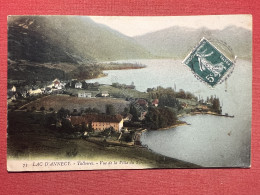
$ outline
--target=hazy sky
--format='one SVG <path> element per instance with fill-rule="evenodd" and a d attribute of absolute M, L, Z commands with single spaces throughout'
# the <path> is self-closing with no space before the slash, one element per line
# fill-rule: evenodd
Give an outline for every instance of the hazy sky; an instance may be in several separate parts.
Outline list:
<path fill-rule="evenodd" d="M 90 18 L 94 20 L 95 22 L 99 23 L 104 24 L 126 35 L 131 36 L 141 35 L 150 32 L 156 31 L 173 26 L 179 26 L 195 28 L 206 27 L 210 29 L 222 29 L 230 25 L 234 25 L 252 30 L 252 19 L 251 15 L 211 15 L 209 16 L 154 16 L 150 17 L 144 16 L 139 17 L 133 16 L 91 16 Z"/>

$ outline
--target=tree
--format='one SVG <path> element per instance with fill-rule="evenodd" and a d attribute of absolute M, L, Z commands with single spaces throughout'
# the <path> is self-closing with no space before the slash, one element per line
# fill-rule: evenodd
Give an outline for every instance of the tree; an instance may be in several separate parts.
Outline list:
<path fill-rule="evenodd" d="M 106 114 L 109 115 L 114 115 L 115 113 L 115 109 L 113 105 L 111 104 L 107 104 L 106 107 Z"/>
<path fill-rule="evenodd" d="M 61 125 L 62 123 L 62 129 L 66 131 L 67 132 L 71 132 L 73 130 L 71 122 L 67 119 L 62 119 Z"/>
<path fill-rule="evenodd" d="M 57 120 L 56 115 L 55 113 L 49 113 L 51 114 L 44 115 L 43 123 L 45 127 L 49 127 L 54 124 L 56 124 Z"/>
<path fill-rule="evenodd" d="M 94 130 L 92 126 L 92 122 L 89 122 L 87 131 L 89 132 L 93 132 Z"/>
<path fill-rule="evenodd" d="M 42 106 L 40 109 L 40 111 L 44 111 L 45 109 L 46 108 Z"/>
<path fill-rule="evenodd" d="M 60 119 L 66 118 L 70 113 L 71 112 L 67 109 L 65 109 L 62 107 L 57 113 L 57 117 Z"/>
<path fill-rule="evenodd" d="M 100 112 L 97 108 L 93 108 L 93 109 L 89 107 L 87 108 L 86 108 L 84 112 L 87 113 L 100 113 Z"/>
<path fill-rule="evenodd" d="M 168 106 L 167 107 L 177 108 L 179 111 L 181 108 L 181 106 L 179 102 L 175 97 L 176 96 L 174 96 L 170 94 L 166 94 L 162 95 L 159 99 L 159 105 L 157 106 L 162 107 Z"/>
<path fill-rule="evenodd" d="M 163 118 L 164 121 L 165 119 L 165 124 L 164 124 L 165 126 L 164 127 L 168 126 L 172 126 L 172 125 L 176 124 L 177 118 L 176 114 L 173 110 L 173 109 L 166 107 L 162 108 L 159 108 L 160 113 Z"/>
<path fill-rule="evenodd" d="M 36 110 L 36 107 L 34 106 L 30 108 L 32 109 L 31 110 L 32 112 Z"/>
<path fill-rule="evenodd" d="M 126 114 L 129 113 L 130 110 L 129 107 L 125 107 L 124 110 L 125 115 Z"/>
<path fill-rule="evenodd" d="M 153 91 L 153 89 L 151 88 L 147 88 L 147 91 L 148 93 Z"/>
<path fill-rule="evenodd" d="M 182 89 L 180 89 L 179 92 L 178 92 L 176 97 L 178 98 L 182 98 L 185 99 L 186 97 L 185 91 Z"/>
<path fill-rule="evenodd" d="M 99 111 L 98 109 L 94 107 L 92 110 L 93 113 L 100 113 L 100 109 Z"/>
<path fill-rule="evenodd" d="M 212 102 L 213 102 L 212 105 L 212 107 L 213 111 L 218 112 L 216 113 L 221 114 L 222 110 L 221 109 L 220 103 L 218 98 L 214 98 Z"/>
<path fill-rule="evenodd" d="M 148 113 L 146 114 L 145 121 L 146 126 L 147 126 L 152 129 L 158 129 L 159 127 L 159 116 L 160 114 L 158 109 L 154 107 L 150 107 L 148 110 Z"/>
<path fill-rule="evenodd" d="M 117 81 L 116 83 L 112 83 L 112 86 L 116 88 L 119 88 L 120 85 Z"/>
<path fill-rule="evenodd" d="M 176 114 L 173 110 L 173 109 L 166 107 L 157 108 L 155 107 L 150 107 L 147 114 L 145 119 L 145 123 L 148 127 L 152 129 L 156 129 L 168 127 L 173 125 L 176 124 L 177 118 Z"/>
<path fill-rule="evenodd" d="M 84 132 L 88 130 L 87 127 L 86 123 L 84 122 L 82 122 L 81 127 L 81 132 Z"/>
<path fill-rule="evenodd" d="M 194 96 L 192 93 L 188 92 L 186 92 L 186 98 L 188 99 L 192 99 Z"/>
<path fill-rule="evenodd" d="M 74 116 L 80 115 L 79 114 L 77 110 L 78 109 L 73 109 L 73 112 L 70 114 Z"/>
<path fill-rule="evenodd" d="M 129 113 L 133 116 L 132 119 L 133 121 L 137 121 L 140 119 L 138 119 L 140 115 L 140 112 L 139 112 L 134 104 L 132 104 L 130 105 L 130 109 Z"/>

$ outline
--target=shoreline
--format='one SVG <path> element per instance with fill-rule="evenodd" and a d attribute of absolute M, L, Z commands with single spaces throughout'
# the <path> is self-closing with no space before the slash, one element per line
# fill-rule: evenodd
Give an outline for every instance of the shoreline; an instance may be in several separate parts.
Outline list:
<path fill-rule="evenodd" d="M 108 76 L 108 74 L 103 73 L 101 74 L 100 74 L 96 77 L 86 79 L 82 79 L 82 81 L 84 81 L 89 80 L 102 78 Z M 74 79 L 77 80 L 79 79 Z"/>
<path fill-rule="evenodd" d="M 83 139 L 75 138 L 77 139 L 69 139 L 62 137 L 51 131 L 47 132 L 43 131 L 33 131 L 14 134 L 10 134 L 7 138 L 8 145 L 7 156 L 8 159 L 27 160 L 27 159 L 34 160 L 38 160 L 51 159 L 55 156 L 54 160 L 66 159 L 67 160 L 89 160 L 91 161 L 97 159 L 101 161 L 109 161 L 113 160 L 126 161 L 138 161 L 140 165 L 142 165 L 144 169 L 159 168 L 201 168 L 201 166 L 191 163 L 173 158 L 162 155 L 155 152 L 146 147 L 138 146 L 103 145 L 102 141 L 96 142 L 96 143 Z M 21 148 L 24 149 L 22 153 L 20 152 Z M 36 147 L 33 143 L 37 143 Z M 25 142 L 21 140 L 28 140 Z"/>
<path fill-rule="evenodd" d="M 145 66 L 143 67 L 124 67 L 116 68 L 116 67 L 114 68 L 102 69 L 102 71 L 118 70 L 125 70 L 138 69 L 142 69 L 147 67 Z M 103 72 L 96 77 L 86 79 L 82 79 L 86 81 L 87 80 L 97 79 L 105 77 L 109 76 L 108 75 L 107 73 L 103 73 Z"/>
<path fill-rule="evenodd" d="M 177 115 L 178 118 L 189 116 L 202 115 L 210 115 L 223 117 L 234 118 L 234 115 L 226 115 L 220 114 L 213 112 L 191 112 L 193 113 L 188 113 Z M 179 123 L 168 127 L 156 129 L 149 129 L 149 131 L 156 131 L 167 130 L 181 126 L 186 125 L 191 125 L 185 121 L 178 120 L 180 121 L 177 122 Z"/>
<path fill-rule="evenodd" d="M 181 126 L 188 125 L 190 125 L 185 121 L 178 121 L 179 123 L 168 127 L 156 129 L 156 130 L 151 129 L 148 131 L 158 131 L 167 130 Z"/>
<path fill-rule="evenodd" d="M 179 117 L 192 116 L 197 115 L 211 115 L 223 117 L 234 118 L 234 115 L 229 115 L 217 114 L 219 113 L 208 111 L 210 112 L 193 112 L 181 114 L 177 115 L 177 117 Z"/>
<path fill-rule="evenodd" d="M 115 150 L 118 152 L 122 150 L 123 151 L 127 150 L 129 151 L 124 153 L 124 158 L 128 158 L 132 159 L 141 158 L 142 165 L 143 164 L 145 164 L 150 166 L 150 168 L 202 168 L 202 166 L 192 163 L 177 159 L 160 154 L 153 151 L 149 148 L 145 146 L 141 145 L 132 145 L 132 143 L 125 143 L 125 144 L 109 142 L 109 141 L 105 142 L 105 143 L 101 141 L 86 139 L 85 141 L 105 148 L 111 150 Z M 141 153 L 141 155 L 136 155 L 136 153 Z M 133 157 L 131 156 L 134 155 Z"/>
<path fill-rule="evenodd" d="M 147 67 L 145 66 L 143 67 L 118 67 L 118 68 L 116 67 L 106 68 L 102 70 L 124 70 L 137 69 L 142 69 Z"/>

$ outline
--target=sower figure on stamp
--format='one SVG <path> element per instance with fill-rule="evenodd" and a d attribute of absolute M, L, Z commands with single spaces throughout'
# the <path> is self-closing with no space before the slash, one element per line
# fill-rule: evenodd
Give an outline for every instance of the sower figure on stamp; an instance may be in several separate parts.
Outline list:
<path fill-rule="evenodd" d="M 215 77 L 217 76 L 221 76 L 220 72 L 224 71 L 222 70 L 227 68 L 223 65 L 223 62 L 217 63 L 218 64 L 213 64 L 205 58 L 210 56 L 215 52 L 211 51 L 210 53 L 206 54 L 207 49 L 201 52 L 200 51 L 203 46 L 204 45 L 200 46 L 196 52 L 196 55 L 198 58 L 199 63 L 200 71 L 203 71 L 207 69 L 213 73 Z"/>

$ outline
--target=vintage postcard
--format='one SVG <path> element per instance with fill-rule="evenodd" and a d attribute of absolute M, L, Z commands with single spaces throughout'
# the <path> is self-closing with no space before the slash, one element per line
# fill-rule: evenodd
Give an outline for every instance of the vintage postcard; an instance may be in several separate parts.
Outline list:
<path fill-rule="evenodd" d="M 108 16 L 8 16 L 8 85 L 7 170 L 11 172 L 30 171 L 82 170 L 113 169 L 187 168 L 236 167 L 250 168 L 251 162 L 252 70 L 252 15 L 208 15 L 206 16 L 164 16 L 160 17 Z"/>

